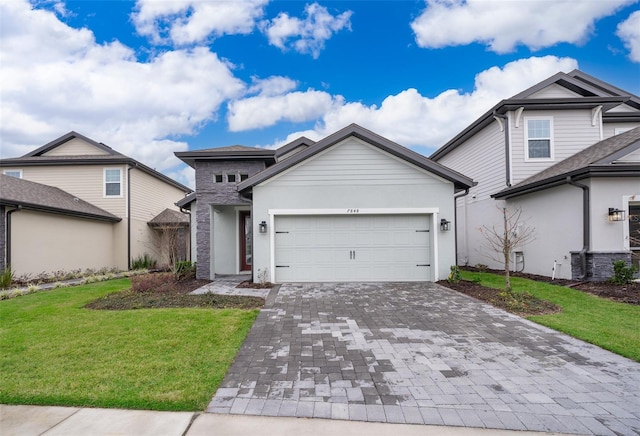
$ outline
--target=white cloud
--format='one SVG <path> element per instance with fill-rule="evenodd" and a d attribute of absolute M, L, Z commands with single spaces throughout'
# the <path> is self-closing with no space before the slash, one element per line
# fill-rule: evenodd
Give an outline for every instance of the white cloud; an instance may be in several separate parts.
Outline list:
<path fill-rule="evenodd" d="M 634 11 L 627 19 L 618 25 L 616 34 L 620 37 L 630 52 L 629 57 L 632 61 L 640 63 L 640 11 Z"/>
<path fill-rule="evenodd" d="M 177 45 L 183 45 L 201 42 L 211 37 L 234 34 L 248 34 L 254 29 L 256 22 L 264 15 L 264 8 L 269 0 L 246 0 L 224 1 L 190 0 L 138 0 L 136 6 L 137 12 L 132 14 L 132 19 L 139 34 L 148 37 L 157 44 L 170 42 Z"/>
<path fill-rule="evenodd" d="M 580 1 L 568 0 L 541 1 L 537 0 L 521 1 L 476 0 L 425 0 L 427 8 L 418 18 L 411 23 L 418 45 L 427 48 L 440 48 L 448 46 L 465 45 L 475 42 L 484 43 L 494 52 L 501 53 L 513 51 L 516 45 L 522 44 L 534 50 L 551 46 L 563 42 L 579 44 L 585 41 L 592 32 L 596 20 L 612 14 L 622 6 L 634 2 L 635 0 Z"/>
<path fill-rule="evenodd" d="M 313 90 L 302 92 L 298 91 L 287 93 L 283 95 L 260 95 L 231 102 L 228 107 L 228 117 L 229 129 L 234 132 L 271 126 L 281 121 L 300 122 L 316 119 L 327 113 L 334 103 L 335 99 L 329 93 Z"/>
<path fill-rule="evenodd" d="M 275 18 L 262 24 L 264 30 L 271 44 L 283 50 L 288 48 L 304 54 L 309 53 L 315 58 L 319 57 L 320 51 L 324 48 L 324 44 L 333 34 L 345 28 L 350 30 L 350 18 L 353 12 L 347 11 L 335 16 L 331 15 L 327 9 L 317 3 L 305 5 L 305 18 L 290 17 L 287 13 L 282 12 Z"/>
<path fill-rule="evenodd" d="M 407 89 L 395 95 L 388 96 L 379 107 L 375 105 L 369 106 L 356 102 L 340 103 L 336 98 L 328 111 L 324 114 L 313 131 L 292 133 L 287 139 L 292 140 L 303 135 L 315 140 L 332 133 L 352 123 L 356 123 L 398 143 L 415 148 L 426 155 L 430 154 L 502 99 L 508 98 L 549 77 L 560 71 L 568 72 L 578 67 L 575 59 L 547 56 L 523 59 L 506 64 L 503 68 L 495 67 L 486 70 L 476 75 L 474 89 L 469 93 L 462 93 L 457 90 L 447 90 L 432 98 L 421 95 L 416 89 Z M 279 141 L 273 145 L 278 146 L 283 144 Z"/>
<path fill-rule="evenodd" d="M 248 90 L 246 94 L 258 94 L 266 96 L 271 96 L 280 95 L 290 91 L 297 87 L 297 82 L 289 78 L 281 76 L 272 76 L 265 79 L 254 78 L 253 83 Z"/>
<path fill-rule="evenodd" d="M 246 85 L 232 75 L 231 67 L 206 48 L 172 51 L 160 54 L 145 62 L 138 62 L 133 51 L 119 43 L 97 44 L 92 33 L 86 29 L 74 29 L 60 22 L 52 12 L 34 9 L 25 1 L 0 2 L 2 26 L 0 61 L 0 82 L 2 155 L 6 157 L 21 155 L 71 130 L 75 130 L 104 143 L 159 170 L 164 170 L 181 163 L 173 155 L 173 151 L 187 150 L 187 143 L 171 139 L 177 135 L 194 133 L 201 125 L 215 118 L 222 103 L 243 93 Z"/>

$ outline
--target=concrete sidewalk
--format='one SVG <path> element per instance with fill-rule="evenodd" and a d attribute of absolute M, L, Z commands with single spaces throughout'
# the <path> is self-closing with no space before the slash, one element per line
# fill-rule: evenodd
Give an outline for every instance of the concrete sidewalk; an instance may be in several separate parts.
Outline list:
<path fill-rule="evenodd" d="M 553 434 L 559 433 L 547 433 L 422 425 L 376 423 L 319 419 L 266 417 L 185 412 L 163 412 L 132 410 L 29 406 L 16 406 L 0 405 L 0 433 L 4 436 L 29 436 L 33 435 L 54 436 L 87 436 L 117 435 L 128 436 L 201 436 L 207 435 L 242 436 L 254 434 L 264 435 L 351 436 L 358 434 L 370 436 L 423 436 L 427 435 L 450 436 L 506 436 L 510 435 L 519 436 Z"/>

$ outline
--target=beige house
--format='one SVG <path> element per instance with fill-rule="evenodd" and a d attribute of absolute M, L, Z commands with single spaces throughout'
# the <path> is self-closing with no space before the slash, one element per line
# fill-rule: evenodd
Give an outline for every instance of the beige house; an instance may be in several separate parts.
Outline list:
<path fill-rule="evenodd" d="M 0 185 L 0 202 L 2 222 L 0 247 L 2 266 L 9 264 L 17 274 L 35 274 L 63 269 L 114 267 L 120 269 L 128 269 L 132 260 L 146 253 L 162 262 L 161 238 L 158 229 L 149 223 L 166 210 L 179 211 L 175 203 L 191 192 L 189 188 L 139 162 L 76 132 L 71 132 L 21 157 L 0 160 L 1 174 L 34 183 L 30 186 L 33 192 L 31 197 L 23 199 L 21 186 L 10 185 L 18 192 L 11 193 L 4 176 Z M 55 191 L 47 191 L 47 187 L 60 190 L 54 198 L 63 199 L 65 195 L 100 212 L 92 215 L 80 214 L 69 204 L 65 207 L 49 204 L 48 197 Z"/>

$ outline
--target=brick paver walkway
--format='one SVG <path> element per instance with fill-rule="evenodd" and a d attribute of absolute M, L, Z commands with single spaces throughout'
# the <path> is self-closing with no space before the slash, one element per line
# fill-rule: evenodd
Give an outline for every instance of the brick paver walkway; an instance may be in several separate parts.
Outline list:
<path fill-rule="evenodd" d="M 640 434 L 640 364 L 543 327 L 432 283 L 377 283 L 373 284 L 285 284 L 271 294 L 233 364 L 207 410 L 220 413 L 341 419 L 605 435 Z"/>

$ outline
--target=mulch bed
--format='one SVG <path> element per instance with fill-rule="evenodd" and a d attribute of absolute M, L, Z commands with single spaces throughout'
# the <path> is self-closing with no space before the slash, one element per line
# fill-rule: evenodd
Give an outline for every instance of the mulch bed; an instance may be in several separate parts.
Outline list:
<path fill-rule="evenodd" d="M 193 295 L 189 293 L 211 282 L 208 280 L 186 279 L 174 283 L 169 289 L 159 292 L 135 292 L 130 289 L 120 292 L 107 295 L 86 305 L 86 308 L 98 310 L 125 310 L 149 308 L 211 308 L 218 309 L 227 308 L 248 309 L 261 308 L 264 304 L 264 299 L 257 297 L 209 294 Z"/>
<path fill-rule="evenodd" d="M 503 291 L 496 289 L 485 287 L 475 282 L 462 280 L 457 283 L 450 283 L 445 280 L 437 282 L 444 286 L 486 302 L 516 314 L 523 315 L 532 315 L 554 313 L 561 309 L 552 303 L 534 298 L 530 300 L 526 298 L 518 305 L 504 297 Z M 601 297 L 628 304 L 640 305 L 640 283 L 635 282 L 625 285 L 617 285 L 606 282 L 578 282 L 562 279 L 553 280 L 549 277 L 516 272 L 511 274 L 512 277 L 519 277 L 552 284 L 569 287 Z M 503 271 L 485 269 L 481 270 L 467 266 L 463 270 L 488 272 L 503 275 Z"/>

